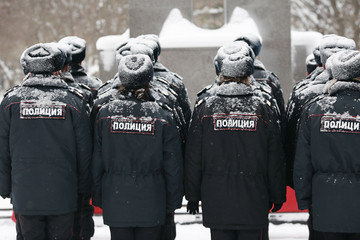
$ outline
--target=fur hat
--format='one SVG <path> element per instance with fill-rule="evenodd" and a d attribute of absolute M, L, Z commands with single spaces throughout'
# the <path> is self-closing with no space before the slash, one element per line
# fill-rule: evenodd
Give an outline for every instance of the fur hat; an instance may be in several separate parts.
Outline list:
<path fill-rule="evenodd" d="M 260 37 L 251 33 L 245 33 L 237 37 L 234 41 L 243 41 L 247 43 L 253 51 L 256 57 L 257 56 L 258 56 L 261 50 L 262 46 L 262 42 L 260 38 Z"/>
<path fill-rule="evenodd" d="M 68 44 L 62 43 L 56 43 L 56 45 L 59 49 L 61 52 L 64 59 L 64 66 L 69 65 L 72 61 L 72 55 L 71 48 Z"/>
<path fill-rule="evenodd" d="M 326 69 L 332 74 L 333 78 L 340 80 L 347 80 L 351 79 L 358 78 L 360 77 L 360 51 L 354 50 L 344 50 L 338 52 L 334 54 L 330 57 L 329 58 L 326 64 Z"/>
<path fill-rule="evenodd" d="M 229 56 L 223 60 L 221 72 L 223 76 L 236 78 L 241 77 L 246 77 L 252 75 L 254 71 L 254 60 L 249 55 L 245 55 L 241 53 L 237 53 L 239 54 L 234 54 Z"/>
<path fill-rule="evenodd" d="M 117 58 L 120 59 L 125 56 L 129 55 L 140 54 L 144 54 L 148 56 L 151 60 L 153 64 L 155 63 L 154 52 L 152 49 L 147 46 L 146 45 L 135 42 L 129 42 L 129 43 L 119 49 L 118 50 L 117 54 L 118 54 Z"/>
<path fill-rule="evenodd" d="M 153 67 L 151 59 L 147 55 L 141 54 L 137 54 L 135 55 L 128 55 L 121 58 L 118 68 L 118 73 L 121 83 L 127 88 L 134 89 L 139 88 L 145 86 L 152 80 L 154 71 L 153 72 Z"/>
<path fill-rule="evenodd" d="M 62 69 L 64 64 L 65 59 L 63 57 L 62 53 L 57 46 L 53 43 L 39 43 L 30 47 L 23 52 L 20 59 L 20 62 L 23 68 L 25 74 L 30 73 L 51 73 L 56 72 Z"/>
<path fill-rule="evenodd" d="M 63 38 L 58 42 L 63 43 L 65 43 L 71 46 L 72 58 L 72 63 L 78 63 L 82 62 L 85 58 L 86 54 L 86 41 L 83 39 L 76 36 L 68 36 Z"/>
<path fill-rule="evenodd" d="M 223 60 L 229 56 L 232 55 L 237 54 L 241 54 L 247 56 L 249 56 L 253 60 L 255 59 L 255 55 L 254 53 L 247 43 L 240 41 L 236 41 L 238 42 L 234 42 L 225 45 L 218 50 L 217 54 L 214 59 L 214 63 L 217 76 L 218 75 L 222 72 L 222 68 Z"/>
<path fill-rule="evenodd" d="M 321 67 L 322 66 L 320 54 L 319 45 L 318 45 L 314 48 L 313 53 L 314 59 L 317 65 Z"/>
<path fill-rule="evenodd" d="M 153 34 L 147 34 L 145 35 L 141 35 L 136 38 L 139 42 L 140 43 L 145 45 L 152 49 L 153 51 L 154 59 L 156 63 L 158 60 L 158 58 L 161 52 L 161 48 L 158 35 Z"/>
<path fill-rule="evenodd" d="M 329 35 L 324 35 L 322 39 L 320 40 L 319 45 L 320 56 L 322 65 L 325 66 L 327 59 L 333 54 L 342 50 L 355 50 L 356 46 L 354 40 L 340 36 L 333 34 Z"/>

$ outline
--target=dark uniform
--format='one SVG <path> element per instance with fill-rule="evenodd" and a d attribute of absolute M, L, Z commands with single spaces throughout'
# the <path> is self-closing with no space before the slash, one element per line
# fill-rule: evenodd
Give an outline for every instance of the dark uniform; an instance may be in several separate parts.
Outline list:
<path fill-rule="evenodd" d="M 160 239 L 161 227 L 165 222 L 166 213 L 172 213 L 176 209 L 181 207 L 183 192 L 183 166 L 180 139 L 173 117 L 170 112 L 163 108 L 155 100 L 150 91 L 146 89 L 153 76 L 153 70 L 150 58 L 145 55 L 131 55 L 121 59 L 119 66 L 119 77 L 125 89 L 120 90 L 115 99 L 102 106 L 97 115 L 95 123 L 95 142 L 93 170 L 94 190 L 93 203 L 103 208 L 104 223 L 110 226 L 111 234 L 113 239 Z M 139 96 L 138 92 L 143 92 Z M 131 65 L 127 63 L 131 61 Z"/>
<path fill-rule="evenodd" d="M 360 115 L 359 109 L 360 89 L 360 83 L 342 82 L 338 82 L 331 88 L 330 95 L 312 104 L 304 114 L 301 121 L 297 146 L 294 169 L 294 182 L 299 209 L 313 209 L 313 228 L 318 231 L 325 232 L 341 232 L 354 233 L 359 232 L 360 226 L 359 216 L 360 210 L 358 203 L 360 200 L 359 181 L 357 176 L 359 161 L 359 148 L 358 146 L 360 129 L 359 120 L 356 116 Z"/>
<path fill-rule="evenodd" d="M 195 107 L 189 130 L 185 159 L 185 196 L 188 201 L 202 201 L 203 217 L 203 226 L 212 228 L 212 235 L 219 236 L 224 240 L 227 230 L 237 230 L 239 235 L 251 232 L 252 237 L 256 236 L 260 237 L 261 232 L 268 224 L 269 203 L 283 203 L 285 199 L 284 164 L 281 152 L 281 143 L 278 129 L 273 112 L 263 100 L 256 96 L 251 87 L 240 83 L 230 83 L 217 86 L 216 94 L 205 99 Z"/>
<path fill-rule="evenodd" d="M 24 239 L 68 239 L 71 235 L 73 215 L 77 208 L 77 198 L 89 191 L 89 181 L 88 176 L 91 152 L 90 127 L 86 111 L 86 103 L 76 89 L 72 89 L 59 77 L 53 75 L 31 74 L 21 86 L 6 94 L 1 104 L 0 117 L 0 143 L 1 147 L 0 162 L 2 170 L 0 176 L 0 195 L 11 195 L 14 210 L 18 217 Z"/>

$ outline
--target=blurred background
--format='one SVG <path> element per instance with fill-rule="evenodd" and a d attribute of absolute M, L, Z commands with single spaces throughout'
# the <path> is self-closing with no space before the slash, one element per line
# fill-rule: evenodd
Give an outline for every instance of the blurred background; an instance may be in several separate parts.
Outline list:
<path fill-rule="evenodd" d="M 0 92 L 21 82 L 24 77 L 19 60 L 21 53 L 28 47 L 36 43 L 56 41 L 67 35 L 76 35 L 87 40 L 87 55 L 84 65 L 90 75 L 99 77 L 99 57 L 96 48 L 96 42 L 101 36 L 123 34 L 129 27 L 129 0 L 28 0 L 24 1 L 10 0 L 1 0 L 0 5 L 0 37 L 1 41 L 0 48 Z M 324 34 L 333 33 L 354 39 L 359 45 L 360 1 L 356 0 L 289 0 L 291 12 L 291 30 L 302 31 L 314 31 Z M 224 25 L 224 21 L 227 17 L 223 7 L 227 0 L 193 0 L 193 15 L 191 21 L 201 28 L 216 29 Z"/>

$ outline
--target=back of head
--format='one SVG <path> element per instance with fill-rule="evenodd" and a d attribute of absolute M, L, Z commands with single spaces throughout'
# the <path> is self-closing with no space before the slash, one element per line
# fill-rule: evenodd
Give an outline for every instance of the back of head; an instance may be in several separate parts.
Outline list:
<path fill-rule="evenodd" d="M 72 63 L 73 63 L 77 64 L 82 62 L 85 58 L 86 54 L 86 41 L 83 39 L 76 36 L 68 36 L 63 38 L 58 42 L 63 43 L 70 45 L 72 54 Z"/>
<path fill-rule="evenodd" d="M 354 50 L 343 50 L 333 54 L 328 60 L 326 64 L 326 69 L 332 74 L 333 78 L 340 80 L 349 80 L 353 79 L 358 78 L 360 77 L 360 51 Z"/>
<path fill-rule="evenodd" d="M 260 37 L 251 33 L 244 33 L 237 37 L 234 41 L 242 41 L 247 43 L 253 51 L 256 57 L 257 56 L 261 53 L 260 52 L 262 47 L 262 42 L 260 38 Z"/>
<path fill-rule="evenodd" d="M 147 55 L 141 54 L 137 54 L 133 55 L 129 55 L 125 56 L 120 60 L 118 68 L 118 74 L 122 85 L 127 89 L 135 89 L 139 88 L 144 87 L 152 80 L 154 71 L 153 72 L 153 67 L 151 59 Z"/>
<path fill-rule="evenodd" d="M 55 43 L 39 43 L 30 47 L 23 52 L 20 58 L 20 62 L 23 68 L 24 74 L 31 73 L 53 73 L 58 71 L 62 69 L 64 65 L 65 60 L 62 53 Z"/>
<path fill-rule="evenodd" d="M 232 55 L 236 55 L 239 54 L 250 57 L 253 61 L 255 59 L 255 55 L 252 50 L 247 43 L 243 42 L 239 41 L 241 42 L 233 42 L 225 45 L 218 50 L 217 54 L 214 59 L 214 63 L 217 76 L 218 75 L 222 72 L 222 68 L 223 60 L 228 57 Z"/>
<path fill-rule="evenodd" d="M 329 35 L 324 35 L 322 39 L 320 40 L 319 45 L 320 56 L 322 65 L 325 66 L 327 59 L 333 54 L 342 50 L 355 50 L 356 46 L 354 40 L 340 36 L 333 34 Z"/>

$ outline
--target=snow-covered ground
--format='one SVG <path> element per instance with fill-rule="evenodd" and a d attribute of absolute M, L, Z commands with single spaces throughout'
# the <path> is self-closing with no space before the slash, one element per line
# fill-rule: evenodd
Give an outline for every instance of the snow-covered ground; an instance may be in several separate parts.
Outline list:
<path fill-rule="evenodd" d="M 308 234 L 306 222 L 308 215 L 307 213 L 277 213 L 269 215 L 270 219 L 269 234 L 271 240 L 304 240 L 308 238 Z M 201 225 L 201 215 L 194 215 L 185 214 L 185 208 L 178 210 L 175 219 L 177 226 L 177 240 L 190 240 L 194 239 L 199 240 L 210 240 L 210 231 Z M 14 240 L 16 235 L 15 224 L 11 219 L 12 212 L 11 210 L 11 206 L 8 200 L 0 200 L 0 240 Z M 102 216 L 94 216 L 95 224 L 95 234 L 92 240 L 110 240 L 110 235 L 109 228 L 103 224 Z"/>

